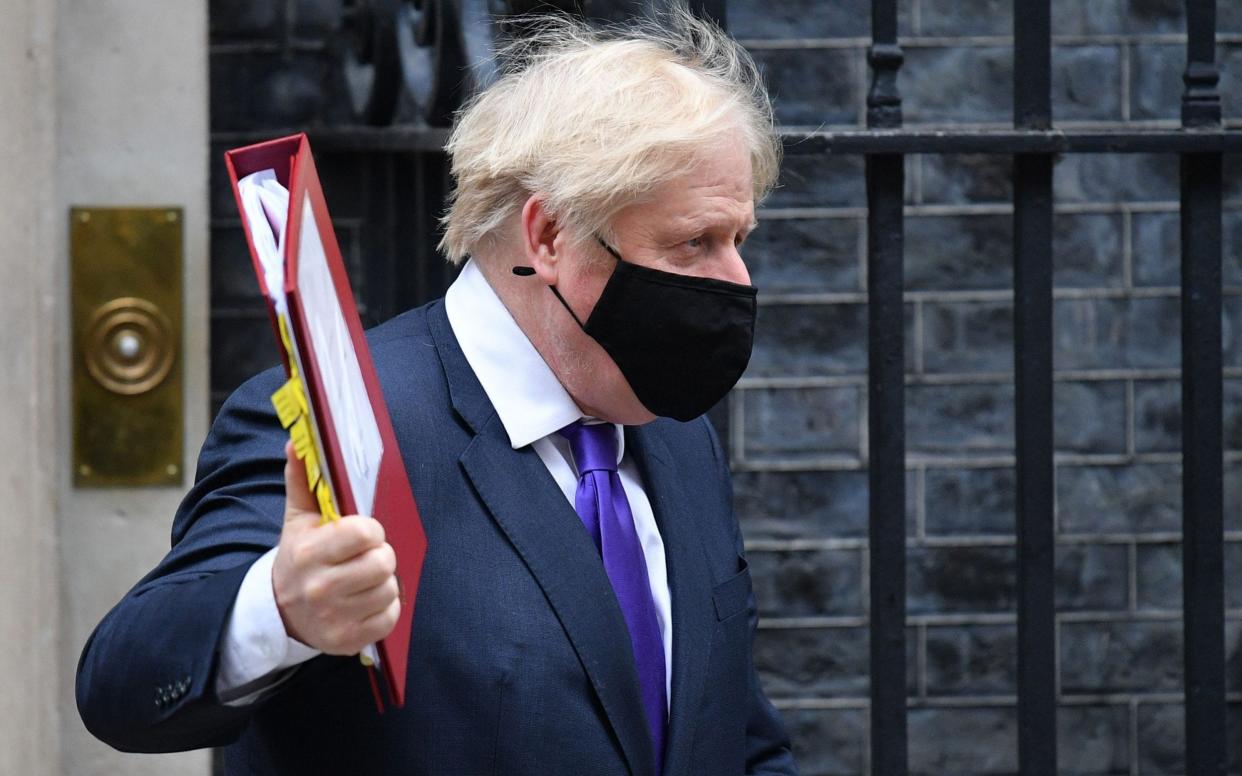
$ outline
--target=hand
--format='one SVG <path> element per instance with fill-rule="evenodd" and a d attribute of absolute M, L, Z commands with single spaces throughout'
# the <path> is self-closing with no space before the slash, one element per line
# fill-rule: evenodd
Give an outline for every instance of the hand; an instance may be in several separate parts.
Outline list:
<path fill-rule="evenodd" d="M 272 582 L 276 603 L 288 636 L 328 654 L 351 655 L 388 635 L 395 625 L 400 609 L 395 553 L 386 540 L 382 523 L 367 516 L 346 516 L 336 522 L 320 525 L 321 517 L 307 482 L 305 467 L 294 455 L 292 443 L 286 445 L 285 479 L 287 500 L 283 527 L 272 570 Z"/>

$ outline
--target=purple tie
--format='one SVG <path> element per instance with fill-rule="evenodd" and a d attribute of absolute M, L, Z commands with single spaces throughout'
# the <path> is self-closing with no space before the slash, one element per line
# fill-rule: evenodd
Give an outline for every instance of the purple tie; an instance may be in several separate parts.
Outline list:
<path fill-rule="evenodd" d="M 601 554 L 605 570 L 613 588 L 628 628 L 639 680 L 642 702 L 653 746 L 657 776 L 662 770 L 667 711 L 665 659 L 661 632 L 649 581 L 645 558 L 634 524 L 634 520 L 617 471 L 617 428 L 611 424 L 586 425 L 577 421 L 558 431 L 569 441 L 579 474 L 575 508 Z"/>

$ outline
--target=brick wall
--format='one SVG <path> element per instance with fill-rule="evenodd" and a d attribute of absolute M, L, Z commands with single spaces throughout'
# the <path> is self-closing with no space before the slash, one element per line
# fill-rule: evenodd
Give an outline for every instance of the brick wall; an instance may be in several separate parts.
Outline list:
<path fill-rule="evenodd" d="M 1177 159 L 1170 156 L 1067 156 L 1056 165 L 1055 308 L 1060 755 L 1063 772 L 1081 774 L 1177 774 L 1181 766 L 1180 480 Z M 867 773 L 867 502 L 864 182 L 860 157 L 789 158 L 780 188 L 766 204 L 746 255 L 763 294 L 757 347 L 749 373 L 730 399 L 729 446 L 734 463 L 736 495 L 763 617 L 755 652 L 764 682 L 792 728 L 805 775 Z M 912 772 L 933 774 L 1010 773 L 1016 769 L 1010 162 L 1003 156 L 909 157 L 907 165 L 907 330 L 910 749 Z M 337 122 L 346 114 L 328 49 L 337 4 L 326 0 L 212 0 L 213 388 L 217 403 L 239 381 L 275 360 L 218 155 L 242 133 Z M 1054 110 L 1060 126 L 1177 125 L 1184 53 L 1180 0 L 1054 0 Z M 729 24 L 763 65 L 785 126 L 860 127 L 864 118 L 869 4 L 863 0 L 729 0 Z M 908 123 L 1008 126 L 1011 120 L 1011 2 L 1007 0 L 903 0 L 901 89 Z M 1226 164 L 1229 210 L 1225 221 L 1226 504 L 1231 740 L 1242 738 L 1242 160 Z M 402 260 L 394 241 L 392 160 L 319 155 L 319 167 L 356 284 L 365 282 L 363 266 Z M 1242 2 L 1218 3 L 1226 114 L 1242 117 Z M 1232 751 L 1233 769 L 1242 773 L 1241 744 Z"/>
<path fill-rule="evenodd" d="M 1182 772 L 1181 689 L 1178 162 L 1174 156 L 1065 156 L 1055 166 L 1054 331 L 1060 763 L 1064 773 L 1172 774 Z M 781 186 L 766 204 L 747 256 L 762 292 L 758 351 L 730 406 L 736 495 L 763 617 L 755 651 L 763 681 L 791 726 L 806 774 L 865 774 L 868 754 L 865 195 L 860 157 L 789 158 Z M 938 774 L 1007 773 L 1016 771 L 1011 165 L 1008 157 L 926 156 L 907 159 L 906 257 L 908 622 L 911 771 Z M 1053 112 L 1059 126 L 1177 126 L 1184 59 L 1182 3 L 1171 0 L 1054 1 Z M 862 0 L 731 0 L 729 24 L 762 64 L 784 125 L 861 128 L 865 117 L 869 3 Z M 902 5 L 904 114 L 909 124 L 1012 126 L 1012 2 L 996 0 L 906 0 Z M 1225 222 L 1226 505 L 1231 739 L 1242 742 L 1242 322 L 1242 160 L 1226 164 L 1228 211 Z M 1242 117 L 1242 3 L 1219 3 L 1221 80 L 1227 116 Z M 1233 770 L 1242 771 L 1242 744 L 1231 755 Z"/>

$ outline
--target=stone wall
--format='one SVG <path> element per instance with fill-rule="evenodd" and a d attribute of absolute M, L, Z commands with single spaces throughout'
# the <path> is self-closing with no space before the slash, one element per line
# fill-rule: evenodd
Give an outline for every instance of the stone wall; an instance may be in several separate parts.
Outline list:
<path fill-rule="evenodd" d="M 1055 167 L 1054 302 L 1059 758 L 1066 773 L 1170 774 L 1182 771 L 1178 165 L 1175 156 L 1063 156 Z M 762 293 L 758 348 L 748 374 L 732 398 L 731 444 L 736 494 L 764 621 L 755 648 L 763 680 L 792 727 L 805 774 L 864 774 L 868 757 L 865 195 L 862 160 L 856 156 L 788 159 L 782 185 L 766 204 L 746 255 Z M 1007 773 L 1016 771 L 1016 670 L 1012 306 L 1011 160 L 1003 156 L 925 156 L 908 158 L 906 202 L 908 641 L 910 765 L 917 774 Z M 1053 102 L 1059 127 L 1177 126 L 1184 59 L 1182 2 L 1150 0 L 1053 1 Z M 731 0 L 728 23 L 762 64 L 786 127 L 860 128 L 865 120 L 869 2 Z M 908 124 L 1012 126 L 1012 3 L 988 0 L 905 0 L 901 24 L 906 59 L 899 78 Z M 1242 741 L 1242 594 L 1242 245 L 1242 159 L 1226 163 L 1228 210 L 1225 221 L 1226 504 L 1231 740 Z M 1227 116 L 1242 117 L 1242 4 L 1219 3 L 1221 78 Z M 1231 767 L 1242 771 L 1242 746 L 1234 746 Z"/>

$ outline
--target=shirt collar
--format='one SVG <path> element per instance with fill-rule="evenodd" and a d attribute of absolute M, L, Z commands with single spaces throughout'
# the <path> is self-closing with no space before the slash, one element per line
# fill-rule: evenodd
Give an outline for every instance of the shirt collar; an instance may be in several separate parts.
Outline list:
<path fill-rule="evenodd" d="M 496 411 L 514 449 L 519 449 L 551 434 L 577 420 L 593 421 L 581 411 L 492 288 L 472 258 L 465 265 L 445 295 L 445 306 L 450 325 L 466 359 Z M 624 452 L 624 434 L 618 425 L 618 463 Z"/>

